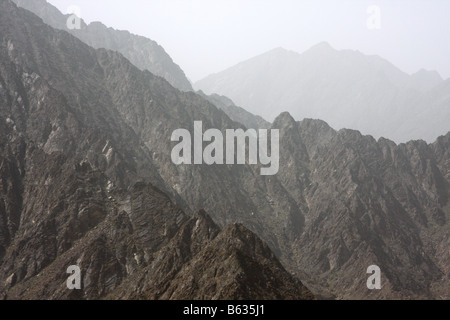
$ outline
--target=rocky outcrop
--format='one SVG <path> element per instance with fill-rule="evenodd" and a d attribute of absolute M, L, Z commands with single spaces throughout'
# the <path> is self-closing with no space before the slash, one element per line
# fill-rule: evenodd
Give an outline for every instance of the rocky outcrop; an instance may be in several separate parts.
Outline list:
<path fill-rule="evenodd" d="M 285 187 L 303 210 L 305 217 L 304 231 L 298 240 L 295 249 L 299 270 L 312 270 L 311 279 L 327 279 L 327 292 L 346 298 L 371 298 L 373 292 L 368 291 L 354 276 L 365 272 L 364 268 L 374 264 L 380 266 L 385 278 L 381 297 L 412 298 L 440 296 L 448 283 L 448 273 L 445 262 L 449 253 L 438 249 L 449 245 L 449 213 L 448 209 L 449 181 L 445 177 L 447 171 L 438 168 L 439 159 L 434 150 L 436 145 L 428 145 L 421 140 L 399 145 L 385 139 L 375 140 L 356 131 L 348 130 L 335 131 L 323 122 L 312 120 L 296 122 L 286 114 L 275 120 L 274 126 L 282 129 L 281 152 L 284 165 L 280 170 L 279 177 Z M 445 145 L 446 136 L 438 140 Z M 383 290 L 390 291 L 388 296 L 383 295 Z M 430 289 L 434 286 L 441 288 L 436 291 Z M 348 287 L 345 292 L 341 291 L 342 286 Z M 440 250 L 440 256 L 436 255 L 436 250 Z"/>
<path fill-rule="evenodd" d="M 204 213 L 194 220 L 189 218 L 190 208 L 161 177 L 152 159 L 156 157 L 128 122 L 143 120 L 121 114 L 126 106 L 115 102 L 108 88 L 116 82 L 120 64 L 137 80 L 146 79 L 134 93 L 134 97 L 149 95 L 157 102 L 160 94 L 173 93 L 165 98 L 181 97 L 187 101 L 202 101 L 199 96 L 179 92 L 162 79 L 147 72 L 142 72 L 117 53 L 91 48 L 67 33 L 54 30 L 28 11 L 17 8 L 11 1 L 0 1 L 0 29 L 3 36 L 0 51 L 0 281 L 0 297 L 6 299 L 83 299 L 124 298 L 121 292 L 132 293 L 134 298 L 151 298 L 142 290 L 156 283 L 172 283 L 167 277 L 165 265 L 173 269 L 172 277 L 186 277 L 182 272 L 191 260 L 198 263 L 207 257 L 197 254 L 224 242 L 230 244 L 225 251 L 218 250 L 216 260 L 208 261 L 211 270 L 222 267 L 228 256 L 220 256 L 232 252 L 241 252 L 257 244 L 254 251 L 246 251 L 254 263 L 268 268 L 258 273 L 260 288 L 267 288 L 266 297 L 279 295 L 283 298 L 311 298 L 309 291 L 283 269 L 265 244 L 249 231 L 239 227 L 240 233 L 236 234 L 225 230 L 215 242 L 211 242 L 220 231 Z M 245 279 L 252 278 L 254 270 L 244 269 L 234 276 L 230 273 L 229 288 L 197 292 L 194 296 L 205 298 L 260 298 L 261 292 L 247 292 Z M 82 276 L 82 290 L 68 290 L 65 282 L 68 277 L 66 270 L 71 265 L 80 266 Z M 160 267 L 144 282 L 132 281 L 141 271 L 156 265 Z M 203 113 L 211 112 L 228 119 L 213 106 L 203 100 Z M 200 218 L 211 230 L 211 236 L 195 233 L 201 223 Z M 185 234 L 193 222 L 197 227 L 188 243 Z M 162 299 L 187 296 L 178 289 L 179 294 L 173 297 L 167 292 L 160 292 Z M 175 264 L 169 256 L 174 253 L 184 257 Z M 207 279 L 210 275 L 198 269 L 197 277 Z M 159 101 L 154 110 L 163 113 Z"/>
<path fill-rule="evenodd" d="M 63 30 L 68 32 L 87 44 L 95 48 L 103 48 L 119 52 L 136 66 L 142 70 L 147 70 L 165 79 L 173 86 L 183 91 L 193 91 L 192 86 L 183 71 L 157 42 L 142 36 L 132 34 L 127 31 L 117 30 L 110 28 L 99 22 L 93 22 L 88 25 L 81 19 L 80 23 L 81 29 L 67 29 L 67 22 L 70 16 L 64 14 L 45 0 L 13 0 L 17 5 L 31 11 L 43 19 L 43 21 L 54 28 Z"/>
<path fill-rule="evenodd" d="M 270 127 L 270 123 L 266 121 L 262 118 L 251 113 L 240 107 L 236 106 L 232 100 L 224 96 L 220 96 L 216 94 L 208 95 L 204 94 L 201 90 L 197 93 L 217 107 L 222 110 L 229 116 L 232 121 L 238 122 L 242 124 L 247 128 L 254 129 L 266 129 Z"/>
<path fill-rule="evenodd" d="M 170 159 L 172 144 L 169 139 L 174 129 L 184 128 L 192 131 L 193 121 L 203 121 L 204 128 L 231 129 L 244 127 L 240 123 L 232 121 L 223 111 L 193 92 L 180 92 L 163 79 L 134 66 L 119 53 L 103 49 L 95 50 L 66 32 L 54 30 L 28 11 L 16 7 L 9 1 L 0 1 L 0 44 L 0 276 L 3 298 L 183 298 L 190 294 L 196 297 L 219 297 L 296 298 L 306 296 L 305 290 L 284 272 L 255 235 L 264 241 L 286 269 L 320 297 L 351 298 L 448 298 L 449 188 L 449 135 L 441 137 L 432 145 L 419 140 L 399 145 L 385 139 L 376 140 L 352 130 L 336 131 L 321 120 L 296 121 L 287 113 L 282 113 L 271 127 L 280 130 L 280 171 L 276 176 L 260 177 L 258 165 L 175 166 Z M 85 290 L 70 296 L 64 289 L 65 267 L 82 262 Z M 383 290 L 369 291 L 366 286 L 367 266 L 377 264 L 382 270 Z M 202 207 L 209 213 L 217 228 L 206 218 L 189 218 Z M 222 284 L 202 278 L 203 274 L 216 275 Z M 267 271 L 257 275 L 253 274 L 255 268 Z M 231 272 L 223 273 L 220 265 L 226 266 Z M 206 283 L 216 284 L 216 291 Z"/>
<path fill-rule="evenodd" d="M 137 292 L 130 289 L 127 283 L 109 298 L 157 299 L 196 300 L 212 299 L 217 300 L 248 300 L 254 299 L 263 300 L 284 299 L 305 300 L 314 299 L 313 295 L 300 282 L 285 271 L 267 245 L 262 242 L 257 236 L 241 225 L 233 224 L 221 231 L 203 210 L 201 211 L 182 226 L 169 245 L 160 251 L 156 260 L 141 272 L 133 282 L 145 283 L 144 287 Z"/>

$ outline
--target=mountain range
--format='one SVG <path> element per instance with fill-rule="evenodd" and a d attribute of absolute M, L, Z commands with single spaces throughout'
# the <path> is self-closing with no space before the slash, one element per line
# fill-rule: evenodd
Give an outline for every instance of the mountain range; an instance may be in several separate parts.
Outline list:
<path fill-rule="evenodd" d="M 121 298 L 144 299 L 313 299 L 313 294 L 283 268 L 269 248 L 253 233 L 239 224 L 230 225 L 222 231 L 203 210 L 193 215 L 182 199 L 172 192 L 172 198 L 167 195 L 167 185 L 158 173 L 150 150 L 127 122 L 141 120 L 122 114 L 128 107 L 117 102 L 112 90 L 126 74 L 142 84 L 131 93 L 136 98 L 153 96 L 141 109 L 164 117 L 165 99 L 181 99 L 199 105 L 191 110 L 199 115 L 202 106 L 224 118 L 224 114 L 193 94 L 182 93 L 161 78 L 135 67 L 119 53 L 91 48 L 66 32 L 52 29 L 30 12 L 18 8 L 10 1 L 1 0 L 0 5 L 0 27 L 3 40 L 0 52 L 1 159 L 0 244 L 0 296 L 5 299 L 117 299 Z M 71 265 L 80 265 L 82 273 L 83 291 L 70 291 L 65 287 L 66 269 Z M 141 104 L 131 98 L 132 108 Z"/>
<path fill-rule="evenodd" d="M 288 111 L 296 119 L 312 118 L 327 121 L 334 129 L 351 128 L 376 137 L 384 137 L 400 143 L 415 139 L 422 139 L 432 143 L 437 137 L 448 132 L 450 115 L 449 79 L 444 81 L 437 72 L 421 70 L 413 75 L 406 74 L 387 61 L 376 55 L 365 55 L 358 51 L 348 50 L 336 50 L 324 41 L 301 54 L 280 48 L 271 51 L 238 64 L 226 70 L 209 76 L 195 83 L 195 88 L 209 94 L 225 95 L 249 111 L 271 121 L 281 112 Z"/>
<path fill-rule="evenodd" d="M 67 22 L 72 14 L 63 14 L 55 7 L 45 0 L 13 0 L 17 5 L 35 13 L 47 24 L 54 28 L 66 31 L 70 33 L 93 48 L 104 48 L 119 52 L 136 66 L 142 70 L 148 70 L 154 74 L 164 78 L 175 87 L 183 91 L 192 91 L 192 85 L 182 70 L 158 43 L 152 40 L 142 36 L 132 34 L 128 31 L 116 30 L 108 27 L 98 21 L 87 24 L 80 18 L 80 29 L 68 29 Z"/>
<path fill-rule="evenodd" d="M 448 250 L 450 239 L 450 132 L 431 143 L 412 141 L 401 144 L 382 138 L 377 140 L 350 129 L 335 130 L 324 121 L 309 119 L 297 121 L 286 111 L 269 123 L 236 106 L 227 97 L 180 91 L 164 78 L 136 66 L 120 52 L 90 46 L 68 32 L 53 28 L 29 11 L 19 8 L 11 0 L 0 0 L 0 217 L 0 299 L 311 299 L 315 298 L 360 299 L 448 299 L 450 254 Z M 244 120 L 254 125 L 280 130 L 280 172 L 274 176 L 260 176 L 258 166 L 244 165 L 174 165 L 171 160 L 171 133 L 184 127 L 193 132 L 193 121 L 202 121 L 206 128 L 245 129 Z M 68 291 L 65 286 L 68 265 L 80 265 L 84 287 L 79 291 Z M 376 264 L 382 271 L 382 290 L 368 290 L 366 267 Z M 228 107 L 241 115 L 233 119 L 222 110 Z M 445 93 L 445 87 L 430 87 Z"/>

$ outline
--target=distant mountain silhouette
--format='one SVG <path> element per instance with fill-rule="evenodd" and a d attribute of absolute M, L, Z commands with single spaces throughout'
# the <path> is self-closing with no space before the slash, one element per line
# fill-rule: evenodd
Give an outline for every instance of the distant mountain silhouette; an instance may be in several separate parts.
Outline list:
<path fill-rule="evenodd" d="M 377 56 L 368 56 L 357 51 L 345 50 L 340 51 L 333 49 L 328 43 L 321 43 L 301 54 L 279 48 L 238 64 L 224 71 L 209 76 L 195 83 L 195 88 L 209 94 L 216 94 L 228 96 L 237 104 L 249 111 L 271 121 L 282 111 L 288 111 L 298 120 L 305 118 L 325 119 L 333 128 L 352 128 L 377 137 L 385 137 L 398 142 L 405 142 L 414 139 L 423 139 L 430 142 L 450 130 L 450 100 L 448 99 L 450 92 L 442 89 L 443 81 L 438 72 L 422 70 L 411 76 L 401 71 L 387 61 Z"/>

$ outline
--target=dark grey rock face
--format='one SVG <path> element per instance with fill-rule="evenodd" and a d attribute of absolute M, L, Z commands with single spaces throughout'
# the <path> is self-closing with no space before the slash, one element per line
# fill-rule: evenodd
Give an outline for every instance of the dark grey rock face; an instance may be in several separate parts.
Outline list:
<path fill-rule="evenodd" d="M 145 37 L 132 34 L 130 32 L 117 30 L 108 27 L 99 22 L 94 22 L 88 25 L 81 21 L 81 29 L 67 29 L 67 21 L 70 15 L 64 15 L 60 11 L 45 0 L 13 0 L 17 5 L 31 11 L 43 19 L 43 21 L 54 28 L 63 30 L 68 32 L 75 36 L 90 46 L 97 48 L 103 48 L 119 52 L 141 70 L 147 70 L 166 79 L 173 86 L 183 91 L 193 91 L 192 86 L 182 70 L 172 59 L 158 43 Z"/>
<path fill-rule="evenodd" d="M 202 300 L 206 299 L 221 300 L 227 299 L 240 300 L 256 299 L 260 300 L 287 299 L 295 299 L 309 300 L 314 298 L 310 291 L 294 278 L 283 268 L 267 245 L 262 242 L 257 236 L 241 225 L 233 224 L 221 231 L 204 211 L 200 211 L 180 227 L 178 233 L 172 238 L 171 242 L 158 253 L 158 257 L 152 264 L 123 284 L 117 291 L 115 295 L 107 298 L 136 299 L 152 299 Z M 137 291 L 131 286 L 131 282 L 144 283 L 144 286 Z"/>
<path fill-rule="evenodd" d="M 448 167 L 443 166 L 442 157 L 448 163 L 448 154 L 444 156 L 443 151 L 448 145 L 449 133 L 430 146 L 421 140 L 399 145 L 384 139 L 377 141 L 356 131 L 348 130 L 335 131 L 322 122 L 311 120 L 296 122 L 284 115 L 278 118 L 273 124 L 283 132 L 281 146 L 283 163 L 278 178 L 303 210 L 305 217 L 304 231 L 296 241 L 295 252 L 299 269 L 311 271 L 310 277 L 316 281 L 326 278 L 328 292 L 343 298 L 371 298 L 373 293 L 366 289 L 361 280 L 363 269 L 373 264 L 380 266 L 384 276 L 383 289 L 379 293 L 382 298 L 439 298 L 448 297 L 445 287 L 448 283 L 448 253 L 441 249 L 449 245 L 449 190 Z M 309 282 L 313 292 L 317 283 Z"/>
<path fill-rule="evenodd" d="M 335 131 L 321 120 L 296 121 L 286 112 L 277 117 L 272 127 L 280 130 L 280 172 L 276 176 L 262 177 L 257 166 L 175 166 L 170 160 L 172 131 L 181 128 L 192 130 L 193 121 L 202 120 L 206 128 L 231 129 L 243 126 L 197 94 L 180 92 L 163 79 L 136 67 L 119 53 L 103 49 L 95 50 L 68 33 L 52 29 L 31 13 L 17 8 L 9 1 L 0 1 L 0 175 L 0 297 L 15 298 L 186 298 L 307 298 L 311 295 L 284 270 L 255 234 L 267 244 L 288 272 L 301 280 L 316 296 L 344 298 L 448 298 L 450 165 L 449 161 L 450 133 L 430 145 L 420 140 L 398 145 L 386 139 L 375 140 L 352 130 Z M 68 294 L 64 286 L 66 266 L 79 263 L 82 267 L 84 290 Z M 383 290 L 370 292 L 366 287 L 366 268 L 375 263 L 382 269 Z M 190 219 L 201 207 L 210 214 L 214 224 L 202 213 Z"/>

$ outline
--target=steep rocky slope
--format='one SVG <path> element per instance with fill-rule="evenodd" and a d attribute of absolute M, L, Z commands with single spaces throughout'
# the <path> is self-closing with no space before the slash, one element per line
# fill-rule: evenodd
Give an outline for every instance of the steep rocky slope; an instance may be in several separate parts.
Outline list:
<path fill-rule="evenodd" d="M 127 31 L 116 30 L 108 27 L 99 22 L 93 22 L 88 25 L 81 20 L 81 29 L 67 29 L 67 22 L 71 15 L 64 15 L 60 11 L 45 0 L 13 0 L 17 5 L 31 11 L 43 19 L 44 22 L 57 29 L 65 30 L 78 38 L 90 46 L 97 48 L 103 48 L 119 52 L 128 59 L 136 66 L 142 70 L 148 70 L 154 74 L 164 78 L 175 87 L 184 91 L 193 91 L 192 86 L 182 70 L 172 59 L 158 43 L 145 37 L 132 34 Z"/>
<path fill-rule="evenodd" d="M 262 300 L 273 299 L 313 299 L 312 294 L 297 280 L 284 270 L 268 247 L 250 231 L 241 225 L 233 224 L 221 231 L 203 210 L 201 211 L 183 225 L 168 245 L 160 251 L 154 263 L 141 271 L 136 277 L 132 277 L 109 298 L 158 299 L 180 299 L 184 300 L 195 299 L 212 299 L 216 300 L 231 299 L 258 299 Z M 129 282 L 144 283 L 143 288 L 136 292 Z"/>
<path fill-rule="evenodd" d="M 312 120 L 297 122 L 288 114 L 283 114 L 275 121 L 274 126 L 282 129 L 281 156 L 285 165 L 281 167 L 278 177 L 286 188 L 304 210 L 305 218 L 304 230 L 295 247 L 299 269 L 312 271 L 310 276 L 318 281 L 325 278 L 330 292 L 346 298 L 371 297 L 369 293 L 355 276 L 365 272 L 360 266 L 380 265 L 385 277 L 383 291 L 389 287 L 390 294 L 399 298 L 438 297 L 448 297 L 448 250 L 450 233 L 449 222 L 450 213 L 448 205 L 449 195 L 448 164 L 446 168 L 440 163 L 448 163 L 448 155 L 443 155 L 443 150 L 447 150 L 450 133 L 438 140 L 435 144 L 429 145 L 422 141 L 413 141 L 406 144 L 396 145 L 391 141 L 383 139 L 377 141 L 356 131 L 348 130 L 335 131 L 323 122 Z M 429 290 L 435 283 L 440 288 L 435 292 Z"/>
<path fill-rule="evenodd" d="M 303 285 L 286 272 L 266 246 L 249 231 L 238 225 L 221 233 L 205 214 L 191 220 L 184 212 L 189 209 L 178 195 L 166 186 L 153 164 L 152 155 L 137 135 L 113 107 L 114 103 L 105 87 L 106 71 L 99 62 L 107 64 L 109 56 L 118 58 L 118 54 L 104 50 L 96 51 L 65 32 L 53 30 L 28 11 L 18 8 L 9 1 L 1 0 L 0 5 L 0 28 L 2 36 L 0 51 L 0 265 L 0 297 L 10 299 L 98 299 L 116 295 L 119 287 L 137 296 L 139 289 L 156 282 L 163 283 L 167 274 L 153 274 L 146 282 L 131 282 L 128 287 L 122 283 L 148 266 L 172 263 L 164 258 L 167 252 L 193 257 L 170 266 L 182 270 L 191 259 L 198 264 L 205 256 L 195 255 L 186 247 L 187 243 L 177 241 L 185 229 L 184 225 L 206 220 L 214 235 L 220 234 L 214 244 L 204 233 L 192 236 L 200 249 L 216 251 L 216 259 L 207 263 L 211 270 L 227 267 L 226 262 L 229 257 L 220 254 L 239 254 L 243 252 L 251 258 L 250 262 L 265 268 L 255 278 L 254 270 L 243 267 L 236 269 L 236 275 L 229 273 L 228 288 L 205 291 L 190 289 L 189 293 L 179 289 L 173 298 L 191 295 L 211 299 L 218 292 L 223 299 L 264 297 L 258 292 L 245 291 L 247 279 L 255 280 L 256 284 L 267 283 L 265 297 L 293 298 L 297 299 L 310 298 L 311 294 Z M 81 266 L 83 291 L 68 291 L 65 285 L 67 267 L 76 264 Z M 167 82 L 147 72 L 142 73 L 121 56 L 120 61 L 147 79 L 176 92 Z M 235 265 L 241 262 L 231 257 L 229 263 Z M 222 252 L 218 245 L 226 244 Z M 165 192 L 171 193 L 172 201 Z M 197 277 L 202 277 L 201 269 Z"/>
<path fill-rule="evenodd" d="M 233 121 L 238 122 L 242 124 L 247 128 L 256 129 L 266 129 L 270 127 L 270 123 L 266 121 L 262 118 L 251 113 L 240 107 L 236 106 L 232 100 L 224 96 L 220 96 L 215 94 L 209 95 L 205 95 L 201 90 L 197 93 L 220 109 L 224 111 Z"/>
<path fill-rule="evenodd" d="M 432 144 L 416 141 L 398 145 L 386 139 L 375 140 L 352 130 L 335 131 L 324 122 L 316 120 L 297 122 L 287 113 L 280 115 L 271 127 L 280 130 L 280 172 L 276 176 L 260 177 L 258 165 L 175 166 L 170 159 L 173 144 L 169 140 L 174 129 L 184 128 L 192 131 L 193 121 L 202 120 L 205 128 L 232 129 L 242 126 L 196 93 L 181 93 L 163 79 L 146 71 L 142 72 L 119 53 L 91 48 L 69 34 L 46 26 L 32 14 L 3 0 L 0 4 L 0 30 L 2 35 L 0 69 L 1 190 L 0 215 L 0 283 L 7 283 L 8 296 L 33 297 L 25 291 L 43 278 L 39 293 L 61 298 L 61 293 L 49 289 L 44 280 L 51 275 L 63 276 L 52 271 L 38 277 L 44 270 L 59 270 L 87 247 L 93 250 L 86 263 L 96 270 L 104 266 L 108 271 L 103 277 L 90 270 L 88 279 L 95 279 L 90 297 L 132 297 L 125 281 L 135 284 L 136 279 L 146 279 L 145 271 L 165 273 L 177 257 L 164 249 L 181 242 L 183 229 L 189 235 L 194 220 L 188 222 L 178 213 L 181 209 L 187 216 L 203 207 L 221 228 L 234 224 L 221 234 L 208 236 L 203 250 L 187 248 L 182 263 L 172 264 L 179 271 L 159 280 L 168 292 L 159 292 L 153 286 L 143 288 L 135 298 L 184 298 L 188 292 L 180 289 L 180 282 L 189 283 L 194 296 L 201 297 L 213 291 L 200 276 L 189 279 L 189 270 L 198 270 L 200 275 L 216 273 L 214 261 L 225 264 L 234 272 L 216 275 L 225 286 L 219 287 L 219 294 L 246 297 L 250 293 L 237 290 L 243 280 L 253 279 L 249 265 L 260 265 L 268 271 L 261 279 L 271 278 L 277 264 L 253 235 L 235 224 L 242 224 L 263 239 L 286 268 L 320 296 L 343 298 L 448 298 L 449 224 L 449 133 Z M 366 268 L 377 263 L 382 271 L 383 290 L 370 292 L 366 287 Z M 258 297 L 276 298 L 281 291 L 271 285 L 271 292 L 263 296 L 264 287 L 256 281 L 251 290 Z M 223 245 L 222 238 L 232 234 L 245 243 L 229 240 L 231 245 Z M 287 274 L 277 271 L 281 276 L 270 283 L 286 284 Z M 298 290 L 287 286 L 285 298 L 297 296 Z M 161 269 L 149 271 L 159 256 Z M 159 215 L 159 223 L 153 223 L 152 216 L 161 211 L 168 213 Z M 214 245 L 218 250 L 232 257 L 216 256 Z M 211 255 L 215 260 L 204 264 L 202 258 Z M 145 229 L 154 224 L 152 232 Z"/>
<path fill-rule="evenodd" d="M 100 22 L 93 22 L 87 26 L 81 18 L 81 30 L 71 30 L 67 28 L 67 21 L 70 15 L 63 15 L 60 11 L 45 0 L 13 0 L 17 5 L 31 11 L 43 19 L 44 22 L 55 28 L 67 31 L 94 48 L 104 48 L 119 52 L 141 70 L 147 70 L 166 79 L 171 85 L 183 91 L 193 91 L 192 85 L 179 66 L 174 63 L 169 55 L 155 42 L 147 38 L 129 33 L 128 31 L 117 30 L 107 27 Z M 221 109 L 233 120 L 241 123 L 248 128 L 267 128 L 269 124 L 265 120 L 260 117 L 256 116 L 237 106 L 229 99 L 225 97 L 216 95 L 206 96 L 203 97 Z"/>

